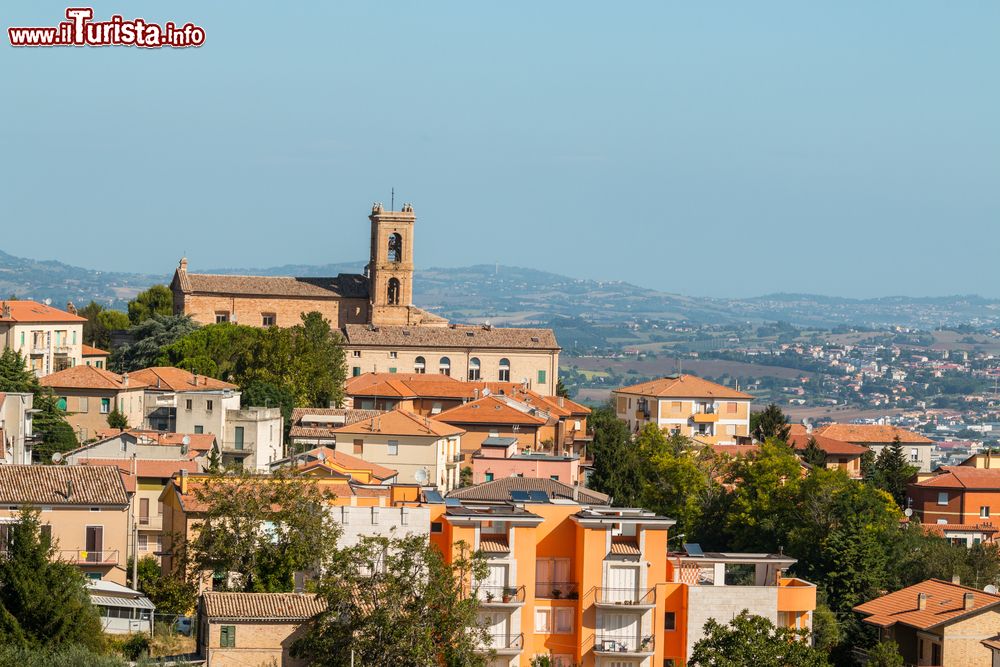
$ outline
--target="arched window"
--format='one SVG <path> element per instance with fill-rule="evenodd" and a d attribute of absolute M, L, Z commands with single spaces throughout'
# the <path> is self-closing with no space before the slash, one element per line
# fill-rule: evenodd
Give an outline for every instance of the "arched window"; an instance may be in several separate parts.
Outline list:
<path fill-rule="evenodd" d="M 470 359 L 469 364 L 468 377 L 469 381 L 476 381 L 480 380 L 480 360 L 474 357 Z"/>
<path fill-rule="evenodd" d="M 441 357 L 439 361 L 439 374 L 447 376 L 450 376 L 450 359 L 447 357 Z"/>
<path fill-rule="evenodd" d="M 389 236 L 388 242 L 387 255 L 388 261 L 393 262 L 401 262 L 403 257 L 403 244 L 401 234 L 397 233 L 394 233 Z"/>
<path fill-rule="evenodd" d="M 499 363 L 499 378 L 498 378 L 500 382 L 510 382 L 510 361 L 506 358 L 502 358 Z"/>
<path fill-rule="evenodd" d="M 417 374 L 425 374 L 425 359 L 422 355 L 415 358 L 414 371 Z"/>
<path fill-rule="evenodd" d="M 396 278 L 390 278 L 388 282 L 387 293 L 387 301 L 388 305 L 398 305 L 400 298 L 400 281 Z"/>

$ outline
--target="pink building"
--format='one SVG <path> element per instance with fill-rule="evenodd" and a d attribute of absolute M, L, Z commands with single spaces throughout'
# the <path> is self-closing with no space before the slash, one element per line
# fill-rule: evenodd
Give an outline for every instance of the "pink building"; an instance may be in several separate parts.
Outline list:
<path fill-rule="evenodd" d="M 548 478 L 572 485 L 579 483 L 579 458 L 576 454 L 563 456 L 529 451 L 518 452 L 518 440 L 513 437 L 488 437 L 482 442 L 481 447 L 472 457 L 473 483 L 477 484 L 507 477 Z"/>

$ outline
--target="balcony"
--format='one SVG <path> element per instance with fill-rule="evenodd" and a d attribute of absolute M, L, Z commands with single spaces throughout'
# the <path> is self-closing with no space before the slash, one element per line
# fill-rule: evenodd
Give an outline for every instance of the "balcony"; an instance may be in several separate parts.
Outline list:
<path fill-rule="evenodd" d="M 162 515 L 157 516 L 139 516 L 137 523 L 139 531 L 158 531 L 162 530 Z"/>
<path fill-rule="evenodd" d="M 78 549 L 76 550 L 61 550 L 57 552 L 61 561 L 81 565 L 92 565 L 113 566 L 119 564 L 119 550 L 101 551 L 88 551 L 84 549 Z"/>
<path fill-rule="evenodd" d="M 654 638 L 650 635 L 641 637 L 633 636 L 622 636 L 596 635 L 594 645 L 594 653 L 600 656 L 612 656 L 622 658 L 644 658 L 654 654 Z"/>
<path fill-rule="evenodd" d="M 595 596 L 595 604 L 600 608 L 613 608 L 617 610 L 628 608 L 644 611 L 655 607 L 655 588 L 644 590 L 633 588 L 597 588 Z"/>
<path fill-rule="evenodd" d="M 781 612 L 803 612 L 815 610 L 816 605 L 816 586 L 801 579 L 795 578 L 783 578 L 779 580 L 778 591 L 777 610 Z"/>
<path fill-rule="evenodd" d="M 515 655 L 521 652 L 523 648 L 523 634 L 490 634 L 479 650 L 482 652 L 494 651 L 497 655 Z"/>
<path fill-rule="evenodd" d="M 41 344 L 33 343 L 31 347 L 31 355 L 43 355 L 47 354 L 48 350 L 47 346 Z"/>
<path fill-rule="evenodd" d="M 477 596 L 483 606 L 499 607 L 506 606 L 519 606 L 524 603 L 526 594 L 524 586 L 517 587 L 511 586 L 479 586 L 477 590 Z"/>
<path fill-rule="evenodd" d="M 697 412 L 692 415 L 692 420 L 696 423 L 714 423 L 718 421 L 718 415 L 714 412 L 709 412 Z"/>
<path fill-rule="evenodd" d="M 568 599 L 575 600 L 579 598 L 579 585 L 575 582 L 536 582 L 535 597 L 545 599 Z"/>
<path fill-rule="evenodd" d="M 58 354 L 66 355 L 70 354 L 72 350 L 71 346 L 63 344 L 57 344 L 53 346 L 53 353 Z"/>
<path fill-rule="evenodd" d="M 255 450 L 255 443 L 245 441 L 241 443 L 225 443 L 221 445 L 221 452 L 224 454 L 240 455 L 245 454 L 253 454 Z"/>

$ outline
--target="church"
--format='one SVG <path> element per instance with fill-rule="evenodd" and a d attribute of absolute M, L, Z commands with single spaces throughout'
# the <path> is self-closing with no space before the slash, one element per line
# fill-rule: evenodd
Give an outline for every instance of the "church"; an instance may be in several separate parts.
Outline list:
<path fill-rule="evenodd" d="M 552 330 L 450 324 L 447 320 L 412 305 L 415 214 L 411 205 L 405 204 L 400 211 L 387 211 L 377 202 L 369 215 L 371 234 L 370 257 L 364 274 L 341 274 L 335 277 L 245 276 L 189 273 L 187 260 L 182 258 L 171 283 L 175 313 L 188 315 L 201 324 L 229 322 L 250 326 L 293 326 L 299 324 L 303 313 L 318 311 L 344 335 L 348 370 L 354 376 L 370 372 L 411 373 L 437 373 L 470 380 L 521 382 L 540 394 L 553 395 L 558 377 L 559 347 Z"/>

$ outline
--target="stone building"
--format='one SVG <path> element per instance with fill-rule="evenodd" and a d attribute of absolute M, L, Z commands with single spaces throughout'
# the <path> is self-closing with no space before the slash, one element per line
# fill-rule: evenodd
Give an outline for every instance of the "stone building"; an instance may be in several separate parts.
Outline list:
<path fill-rule="evenodd" d="M 558 378 L 558 344 L 551 330 L 457 325 L 413 305 L 414 235 L 415 213 L 408 203 L 399 211 L 385 211 L 380 203 L 374 205 L 369 217 L 371 228 L 370 256 L 364 274 L 342 274 L 331 278 L 217 275 L 189 273 L 187 259 L 182 259 L 171 283 L 175 313 L 188 315 L 201 324 L 232 322 L 250 326 L 293 326 L 300 323 L 302 313 L 318 311 L 344 334 L 349 372 L 355 375 L 371 372 L 437 373 L 466 379 L 525 383 L 539 394 L 553 395 Z"/>

